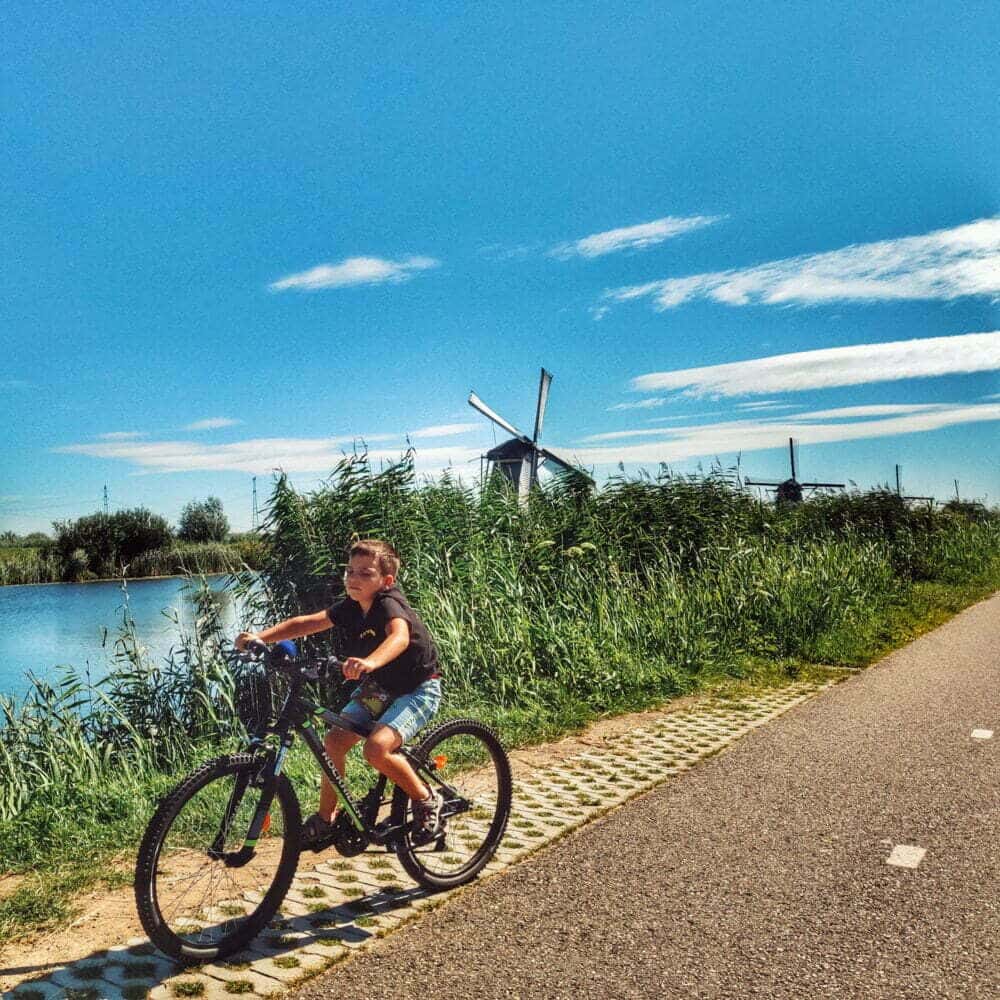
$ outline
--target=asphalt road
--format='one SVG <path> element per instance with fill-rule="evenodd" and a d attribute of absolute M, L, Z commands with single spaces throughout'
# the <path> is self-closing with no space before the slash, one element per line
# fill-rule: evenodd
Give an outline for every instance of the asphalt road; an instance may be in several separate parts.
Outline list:
<path fill-rule="evenodd" d="M 1000 998 L 1000 594 L 870 668 L 752 733 L 724 752 L 538 853 L 493 880 L 477 885 L 301 989 L 296 998 L 588 998 L 593 997 Z M 927 851 L 915 870 L 886 863 L 897 844 Z M 973 729 L 995 730 L 991 740 L 972 739 Z"/>

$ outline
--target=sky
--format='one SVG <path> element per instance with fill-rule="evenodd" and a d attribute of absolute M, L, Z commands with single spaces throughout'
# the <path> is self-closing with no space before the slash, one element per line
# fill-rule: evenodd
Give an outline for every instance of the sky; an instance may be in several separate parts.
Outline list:
<path fill-rule="evenodd" d="M 360 441 L 378 462 L 414 445 L 418 472 L 478 477 L 482 453 L 507 436 L 466 404 L 471 389 L 517 428 L 531 434 L 541 366 L 554 374 L 541 443 L 604 477 L 667 465 L 681 475 L 738 463 L 744 475 L 781 480 L 788 472 L 787 438 L 797 439 L 800 479 L 894 485 L 896 463 L 908 494 L 974 497 L 1000 503 L 1000 72 L 996 58 L 1000 8 L 990 4 L 894 6 L 880 3 L 470 4 L 62 4 L 9 2 L 0 17 L 5 57 L 0 62 L 0 260 L 0 530 L 26 532 L 99 510 L 107 486 L 110 508 L 147 506 L 175 521 L 187 501 L 218 495 L 236 529 L 250 527 L 252 475 L 264 502 L 275 468 L 310 490 Z"/>

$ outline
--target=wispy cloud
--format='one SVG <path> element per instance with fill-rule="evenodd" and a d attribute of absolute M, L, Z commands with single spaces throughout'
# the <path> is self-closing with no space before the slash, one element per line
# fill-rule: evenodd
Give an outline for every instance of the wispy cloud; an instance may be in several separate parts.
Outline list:
<path fill-rule="evenodd" d="M 949 408 L 952 404 L 875 404 L 869 405 L 852 406 L 800 413 L 795 415 L 795 420 L 817 420 L 893 416 Z"/>
<path fill-rule="evenodd" d="M 75 454 L 127 462 L 146 473 L 172 473 L 194 471 L 228 471 L 262 475 L 276 468 L 292 473 L 328 473 L 344 455 L 356 446 L 365 447 L 372 462 L 396 460 L 406 448 L 402 434 L 375 434 L 365 436 L 314 438 L 260 438 L 222 444 L 208 444 L 192 441 L 137 442 L 113 441 L 72 444 L 53 449 L 56 453 Z M 418 471 L 440 470 L 450 463 L 459 464 L 479 459 L 480 448 L 456 444 L 448 446 L 424 447 L 416 449 L 416 467 Z M 409 434 L 410 438 L 444 436 L 428 433 L 436 428 L 424 428 Z M 373 450 L 371 443 L 393 441 L 391 446 Z"/>
<path fill-rule="evenodd" d="M 640 224 L 611 230 L 590 235 L 574 241 L 561 243 L 550 250 L 550 255 L 563 259 L 575 257 L 591 258 L 626 250 L 643 250 L 690 231 L 708 226 L 722 220 L 724 216 L 700 216 L 666 217 Z"/>
<path fill-rule="evenodd" d="M 788 304 L 813 305 L 836 301 L 951 300 L 964 296 L 995 296 L 1000 294 L 1000 216 L 949 229 L 901 239 L 849 246 L 835 251 L 784 259 L 754 267 L 673 278 L 606 291 L 594 315 L 607 310 L 607 303 L 651 298 L 657 310 L 669 310 L 693 299 L 709 299 L 732 306 L 755 304 L 783 305 Z"/>
<path fill-rule="evenodd" d="M 1000 369 L 1000 331 L 994 331 L 809 351 L 706 367 L 646 374 L 632 380 L 632 388 L 641 391 L 679 390 L 690 396 L 730 396 L 766 394 L 872 383 L 904 379 L 986 371 Z"/>
<path fill-rule="evenodd" d="M 216 429 L 239 425 L 243 422 L 237 419 L 222 417 L 215 417 L 197 421 L 185 426 L 182 430 L 191 431 L 195 431 Z"/>
<path fill-rule="evenodd" d="M 400 261 L 395 261 L 372 257 L 358 257 L 348 258 L 336 264 L 321 264 L 309 270 L 284 277 L 270 284 L 269 289 L 276 292 L 288 290 L 309 291 L 359 285 L 406 281 L 418 273 L 441 266 L 437 259 L 424 256 L 412 256 Z"/>
<path fill-rule="evenodd" d="M 460 435 L 481 429 L 478 423 L 453 423 L 451 424 L 432 425 L 409 432 L 409 437 L 413 439 L 425 439 Z"/>
<path fill-rule="evenodd" d="M 663 397 L 652 397 L 647 399 L 634 402 L 625 402 L 612 405 L 607 409 L 611 411 L 640 410 L 657 408 L 663 405 L 668 401 Z"/>
<path fill-rule="evenodd" d="M 737 409 L 749 411 L 768 411 L 793 409 L 796 407 L 792 404 L 782 404 L 772 400 L 769 401 L 747 402 L 736 404 Z"/>
<path fill-rule="evenodd" d="M 147 436 L 145 432 L 131 431 L 122 431 L 118 432 L 110 432 L 97 435 L 99 440 L 110 441 L 124 441 L 138 439 Z"/>
<path fill-rule="evenodd" d="M 804 420 L 769 421 L 743 420 L 681 427 L 633 430 L 592 436 L 586 442 L 643 439 L 638 444 L 601 445 L 574 449 L 573 458 L 588 466 L 612 465 L 621 462 L 642 465 L 652 465 L 740 452 L 744 453 L 787 446 L 788 437 L 795 437 L 802 444 L 815 444 L 927 432 L 968 423 L 1000 420 L 1000 403 L 948 406 L 880 419 L 838 423 L 811 423 Z"/>

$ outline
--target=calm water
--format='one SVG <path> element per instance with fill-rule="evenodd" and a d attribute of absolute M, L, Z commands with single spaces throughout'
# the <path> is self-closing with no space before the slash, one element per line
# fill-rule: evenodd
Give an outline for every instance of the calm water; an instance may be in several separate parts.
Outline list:
<path fill-rule="evenodd" d="M 123 606 L 121 583 L 101 583 L 0 587 L 0 694 L 21 696 L 29 686 L 25 675 L 29 671 L 40 677 L 54 679 L 58 674 L 56 665 L 69 664 L 82 671 L 89 665 L 93 679 L 103 676 L 111 663 Z M 185 579 L 179 578 L 128 582 L 129 606 L 140 642 L 147 647 L 151 656 L 162 656 L 179 641 L 178 626 L 168 617 L 172 608 L 189 626 L 193 624 L 195 611 L 191 598 L 184 593 Z M 224 623 L 235 629 L 236 607 L 227 593 L 220 596 Z M 213 589 L 222 592 L 225 576 L 207 578 Z"/>

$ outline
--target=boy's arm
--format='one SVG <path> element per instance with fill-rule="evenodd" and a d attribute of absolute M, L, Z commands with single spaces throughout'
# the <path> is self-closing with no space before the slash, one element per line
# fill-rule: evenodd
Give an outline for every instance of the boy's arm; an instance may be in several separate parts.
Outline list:
<path fill-rule="evenodd" d="M 386 639 L 366 658 L 350 657 L 345 661 L 343 671 L 345 678 L 354 680 L 379 669 L 398 657 L 408 648 L 410 640 L 409 624 L 402 618 L 392 618 L 386 624 Z"/>
<path fill-rule="evenodd" d="M 313 614 L 290 618 L 257 633 L 241 632 L 234 641 L 235 647 L 239 650 L 243 650 L 251 639 L 258 639 L 266 643 L 273 643 L 285 639 L 293 639 L 316 633 L 331 628 L 332 624 L 326 610 Z"/>

